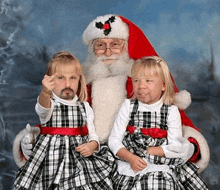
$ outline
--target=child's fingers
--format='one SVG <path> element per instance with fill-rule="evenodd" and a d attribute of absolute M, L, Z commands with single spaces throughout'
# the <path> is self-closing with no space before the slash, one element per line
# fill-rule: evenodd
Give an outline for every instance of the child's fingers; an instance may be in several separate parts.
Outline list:
<path fill-rule="evenodd" d="M 80 145 L 79 146 L 74 149 L 79 152 L 83 150 L 84 144 Z"/>
<path fill-rule="evenodd" d="M 50 81 L 53 81 L 54 79 L 57 75 L 57 73 L 55 73 L 55 74 L 50 76 Z"/>
<path fill-rule="evenodd" d="M 137 172 L 142 170 L 147 167 L 147 163 L 142 159 L 140 158 L 132 169 L 133 169 L 134 172 Z"/>
<path fill-rule="evenodd" d="M 147 163 L 142 159 L 140 159 L 140 163 L 143 165 L 147 165 Z"/>
<path fill-rule="evenodd" d="M 45 81 L 52 82 L 56 76 L 57 74 L 56 72 L 55 74 L 50 76 L 46 75 L 44 76 L 43 80 Z"/>

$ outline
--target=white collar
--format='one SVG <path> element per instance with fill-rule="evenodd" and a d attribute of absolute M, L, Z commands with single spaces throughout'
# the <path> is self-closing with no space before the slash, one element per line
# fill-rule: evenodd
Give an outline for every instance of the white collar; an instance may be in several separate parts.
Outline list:
<path fill-rule="evenodd" d="M 78 99 L 78 97 L 76 94 L 72 100 L 65 100 L 59 97 L 53 92 L 52 91 L 53 97 L 54 99 L 61 103 L 65 105 L 74 106 L 76 103 Z"/>
<path fill-rule="evenodd" d="M 159 109 L 160 109 L 163 104 L 163 102 L 161 98 L 160 100 L 159 100 L 156 102 L 152 104 L 146 104 L 139 101 L 138 100 L 139 104 L 139 108 L 138 109 L 142 111 L 145 111 L 143 110 L 148 111 L 155 111 Z"/>

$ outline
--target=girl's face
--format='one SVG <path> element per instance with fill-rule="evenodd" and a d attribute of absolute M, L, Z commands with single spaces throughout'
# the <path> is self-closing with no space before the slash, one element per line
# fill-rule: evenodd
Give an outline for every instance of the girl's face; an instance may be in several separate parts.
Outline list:
<path fill-rule="evenodd" d="M 153 70 L 151 69 L 144 72 L 142 71 L 138 72 L 136 76 L 132 79 L 133 85 L 133 89 L 134 95 L 137 99 L 143 103 L 148 104 L 152 104 L 156 102 L 161 98 L 162 94 L 165 89 L 165 85 L 161 77 L 157 75 L 153 72 L 150 72 Z"/>
<path fill-rule="evenodd" d="M 56 73 L 57 73 L 54 79 L 55 84 L 55 88 L 53 90 L 54 93 L 59 97 L 66 100 L 72 100 L 77 92 L 80 79 L 80 77 L 77 71 L 77 69 L 75 65 L 73 64 L 70 64 L 66 65 L 57 65 L 56 69 Z"/>

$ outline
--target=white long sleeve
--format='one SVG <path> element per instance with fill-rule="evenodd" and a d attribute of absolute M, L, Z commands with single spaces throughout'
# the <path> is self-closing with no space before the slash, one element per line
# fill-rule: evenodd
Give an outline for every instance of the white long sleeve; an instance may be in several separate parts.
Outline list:
<path fill-rule="evenodd" d="M 192 155 L 194 151 L 194 147 L 187 139 L 183 138 L 182 131 L 181 117 L 178 108 L 175 106 L 171 106 L 170 109 L 167 122 L 168 129 L 167 133 L 168 145 L 161 145 L 166 157 L 171 158 L 181 158 L 185 161 L 187 161 Z"/>
<path fill-rule="evenodd" d="M 89 133 L 89 141 L 90 141 L 94 140 L 98 142 L 99 145 L 99 138 L 96 133 L 95 131 L 95 127 L 93 122 L 94 120 L 94 116 L 93 111 L 88 102 L 84 102 L 85 108 L 86 109 L 87 125 Z M 36 112 L 39 116 L 41 124 L 45 124 L 51 117 L 53 111 L 54 105 L 53 101 L 51 101 L 51 108 L 45 108 L 40 105 L 38 99 L 35 107 Z M 53 93 L 53 98 L 65 105 L 74 106 L 76 103 L 78 99 L 77 95 L 71 100 L 70 101 L 66 100 L 64 100 L 58 97 L 54 94 Z"/>
<path fill-rule="evenodd" d="M 126 130 L 127 124 L 128 126 L 129 118 L 130 104 L 130 100 L 126 99 L 122 105 L 115 120 L 114 125 L 113 127 L 110 135 L 108 141 L 109 148 L 110 148 L 114 155 L 116 155 L 119 150 L 125 146 L 122 144 L 123 136 L 124 138 L 124 133 Z"/>
<path fill-rule="evenodd" d="M 167 134 L 168 132 L 167 140 L 168 138 L 168 144 L 164 144 L 160 146 L 162 147 L 166 157 L 173 158 L 181 158 L 186 161 L 192 156 L 194 150 L 194 146 L 187 140 L 182 137 L 182 128 L 180 115 L 177 107 L 175 106 L 171 106 L 169 112 L 167 120 L 168 129 Z M 129 121 L 130 105 L 130 100 L 126 99 L 122 105 L 117 116 L 111 133 L 108 141 L 109 147 L 115 155 L 116 155 L 119 150 L 125 146 L 122 143 L 125 131 Z M 138 110 L 141 111 L 159 111 L 162 105 L 162 104 L 161 100 L 153 104 L 149 105 L 139 102 L 139 105 Z"/>

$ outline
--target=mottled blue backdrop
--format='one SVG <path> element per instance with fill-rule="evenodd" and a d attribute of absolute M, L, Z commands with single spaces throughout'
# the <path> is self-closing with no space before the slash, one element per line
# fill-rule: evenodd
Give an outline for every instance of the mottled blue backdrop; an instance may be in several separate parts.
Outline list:
<path fill-rule="evenodd" d="M 208 167 L 201 175 L 208 184 L 211 190 L 220 190 L 220 142 L 219 138 L 220 132 L 220 38 L 220 0 L 165 0 L 123 0 L 119 1 L 115 0 L 108 1 L 100 0 L 0 0 L 0 190 L 10 190 L 18 168 L 13 161 L 12 146 L 15 136 L 29 123 L 33 125 L 40 123 L 34 110 L 34 106 L 41 87 L 41 80 L 45 72 L 45 67 L 51 55 L 60 50 L 67 50 L 73 52 L 83 64 L 87 54 L 87 49 L 82 43 L 82 33 L 89 23 L 96 17 L 104 14 L 113 13 L 120 14 L 137 24 L 144 32 L 160 56 L 166 60 L 171 70 L 179 89 L 186 89 L 191 93 L 193 102 L 186 111 L 194 123 L 201 131 L 209 143 L 211 154 L 211 159 Z"/>

